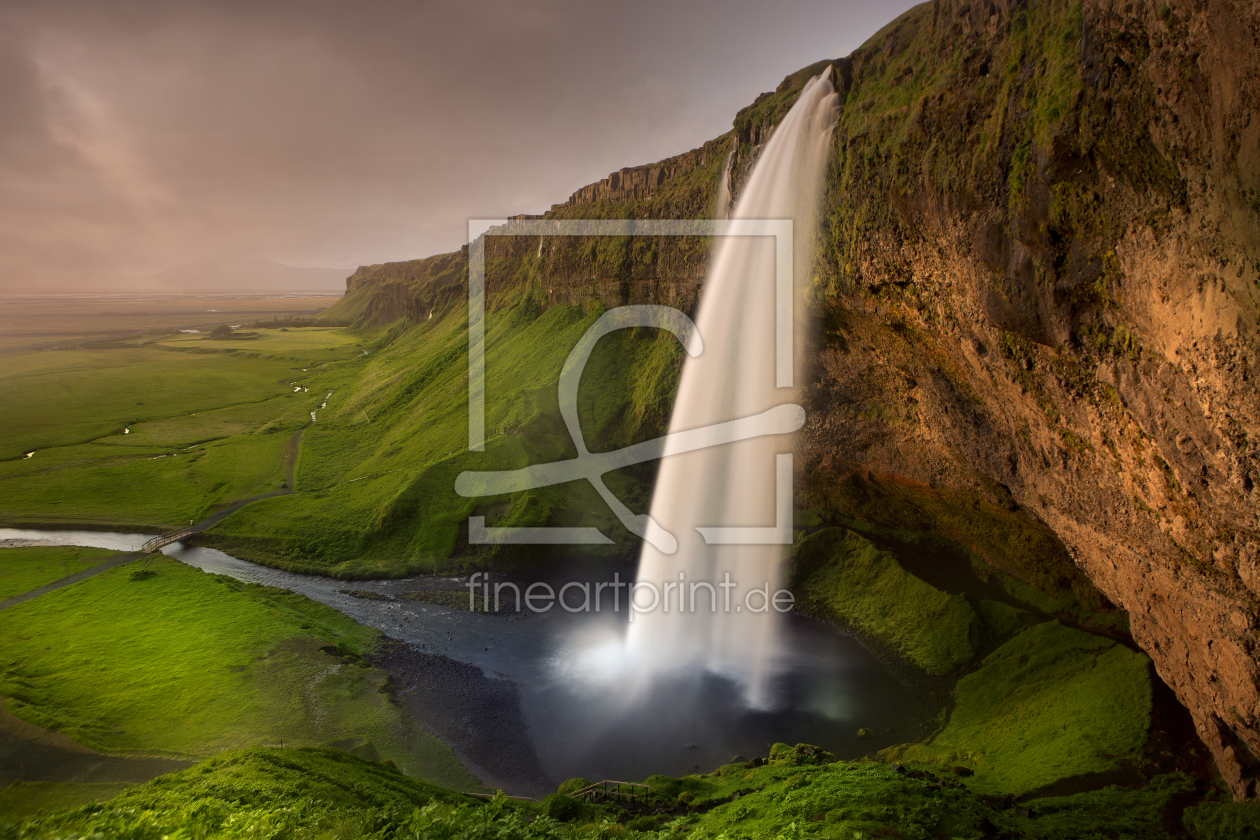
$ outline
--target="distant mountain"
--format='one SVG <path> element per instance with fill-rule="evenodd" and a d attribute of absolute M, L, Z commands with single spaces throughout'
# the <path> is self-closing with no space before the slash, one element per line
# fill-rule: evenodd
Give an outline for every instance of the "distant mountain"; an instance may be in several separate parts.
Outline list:
<path fill-rule="evenodd" d="M 267 260 L 251 259 L 205 259 L 153 274 L 50 275 L 29 278 L 20 288 L 24 293 L 172 293 L 176 294 L 260 292 L 340 292 L 346 289 L 346 279 L 352 272 L 346 269 L 291 266 Z"/>

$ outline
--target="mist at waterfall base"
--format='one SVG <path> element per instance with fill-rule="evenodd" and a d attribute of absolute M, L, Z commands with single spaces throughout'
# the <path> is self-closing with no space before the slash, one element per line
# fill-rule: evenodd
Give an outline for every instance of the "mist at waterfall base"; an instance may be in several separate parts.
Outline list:
<path fill-rule="evenodd" d="M 733 754 L 764 755 L 773 741 L 798 739 L 852 754 L 856 728 L 891 723 L 862 700 L 889 696 L 886 673 L 874 674 L 838 642 L 834 631 L 775 610 L 709 609 L 709 596 L 701 590 L 698 609 L 655 609 L 619 622 L 589 623 L 555 653 L 556 692 L 580 692 L 600 714 L 572 714 L 555 724 L 568 730 L 566 750 L 576 756 L 616 751 L 627 771 L 644 769 L 654 756 L 656 772 L 688 772 L 728 761 Z M 649 515 L 678 540 L 678 551 L 669 554 L 645 542 L 636 575 L 640 584 L 733 580 L 743 592 L 766 585 L 772 593 L 782 586 L 788 545 L 708 545 L 695 526 L 774 526 L 776 506 L 775 456 L 792 452 L 792 435 L 761 437 L 664 458 Z M 720 237 L 717 242 L 696 320 L 705 351 L 685 362 L 670 425 L 671 434 L 750 416 L 779 405 L 799 402 L 795 388 L 776 388 L 775 247 L 769 237 Z M 735 219 L 793 219 L 793 255 L 796 278 L 807 277 L 813 262 L 813 242 L 838 100 L 827 71 L 810 81 L 763 149 L 729 217 Z M 706 754 L 686 767 L 686 756 L 660 763 L 667 744 Z M 722 183 L 717 213 L 727 217 L 728 185 Z M 902 722 L 907 710 L 884 709 Z"/>

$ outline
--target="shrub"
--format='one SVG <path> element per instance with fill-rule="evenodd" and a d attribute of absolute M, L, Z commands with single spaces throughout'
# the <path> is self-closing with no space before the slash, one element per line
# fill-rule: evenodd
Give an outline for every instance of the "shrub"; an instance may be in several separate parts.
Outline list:
<path fill-rule="evenodd" d="M 801 766 L 830 764 L 836 762 L 836 757 L 832 754 L 815 746 L 806 744 L 798 744 L 793 747 L 783 743 L 776 743 L 771 749 L 769 761 L 770 765 L 791 766 Z"/>
<path fill-rule="evenodd" d="M 568 795 L 589 786 L 594 783 L 586 779 L 579 777 L 574 777 L 564 782 L 558 787 L 558 793 Z"/>
<path fill-rule="evenodd" d="M 554 793 L 545 797 L 541 804 L 542 813 L 551 818 L 562 821 L 571 821 L 581 815 L 583 811 L 582 803 L 566 794 Z"/>

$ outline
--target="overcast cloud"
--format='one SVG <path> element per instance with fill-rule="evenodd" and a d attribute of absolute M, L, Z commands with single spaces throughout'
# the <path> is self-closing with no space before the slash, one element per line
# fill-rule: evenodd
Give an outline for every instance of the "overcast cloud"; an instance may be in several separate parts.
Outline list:
<path fill-rule="evenodd" d="M 804 64 L 846 54 L 913 3 L 794 0 L 773 3 L 697 2 L 473 1 L 152 2 L 148 0 L 0 2 L 0 291 L 21 291 L 34 275 L 154 272 L 202 259 L 246 258 L 340 268 L 449 251 L 463 243 L 467 218 L 541 211 L 618 167 L 646 163 L 688 150 L 728 129 L 735 112 Z"/>

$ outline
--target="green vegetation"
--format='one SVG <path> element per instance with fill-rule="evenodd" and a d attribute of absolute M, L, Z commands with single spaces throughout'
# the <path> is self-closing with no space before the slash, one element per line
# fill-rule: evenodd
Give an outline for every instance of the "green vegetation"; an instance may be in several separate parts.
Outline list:
<path fill-rule="evenodd" d="M 66 546 L 46 547 L 26 547 L 0 548 L 0 600 L 24 593 L 79 572 L 116 553 L 105 549 Z"/>
<path fill-rule="evenodd" d="M 542 803 L 467 798 L 408 778 L 386 766 L 327 749 L 253 749 L 219 755 L 191 769 L 127 790 L 110 802 L 45 814 L 0 829 L 2 840 L 91 836 L 124 837 L 133 840 L 222 837 L 399 840 L 460 837 L 472 840 L 627 840 L 663 838 L 853 838 L 1018 837 L 1033 840 L 1171 840 L 1176 835 L 1175 801 L 1194 787 L 1184 775 L 1160 775 L 1136 790 L 1111 787 L 1075 795 L 1032 800 L 1018 808 L 1009 798 L 978 795 L 954 775 L 904 769 L 873 762 L 815 762 L 812 747 L 776 745 L 780 752 L 811 759 L 727 765 L 712 774 L 676 778 L 650 776 L 647 804 L 666 813 L 639 816 L 611 806 L 590 806 L 553 793 Z M 1251 837 L 1256 825 L 1245 807 L 1214 804 L 1186 811 L 1186 823 L 1196 840 Z M 1220 835 L 1225 813 L 1239 832 Z"/>
<path fill-rule="evenodd" d="M 0 458 L 16 458 L 35 449 L 39 458 L 50 447 L 78 444 L 121 433 L 132 423 L 172 417 L 275 397 L 287 390 L 279 381 L 293 376 L 292 361 L 234 353 L 179 354 L 149 346 L 111 350 L 35 351 L 6 361 L 0 380 Z"/>
<path fill-rule="evenodd" d="M 279 489 L 285 480 L 284 463 L 288 434 L 241 435 L 212 442 L 179 453 L 147 447 L 128 447 L 99 443 L 51 451 L 45 459 L 13 462 L 0 483 L 0 506 L 7 520 L 22 523 L 56 523 L 107 526 L 125 530 L 129 527 L 163 529 L 204 517 L 215 507 L 238 499 Z"/>
<path fill-rule="evenodd" d="M 1003 603 L 987 599 L 982 599 L 979 605 L 979 614 L 991 638 L 1005 638 L 1017 630 L 1028 615 L 1027 612 Z"/>
<path fill-rule="evenodd" d="M 397 828 L 411 818 L 418 805 L 466 802 L 465 797 L 404 776 L 389 765 L 371 762 L 331 749 L 257 749 L 220 754 L 190 769 L 127 790 L 108 803 L 92 805 L 0 830 L 0 838 L 68 837 L 97 832 L 94 836 L 158 840 L 164 837 L 212 837 L 293 838 L 302 837 L 359 838 L 385 827 Z"/>
<path fill-rule="evenodd" d="M 1184 822 L 1197 840 L 1260 840 L 1260 802 L 1251 801 L 1243 803 L 1223 802 L 1207 802 L 1188 808 L 1184 815 Z"/>
<path fill-rule="evenodd" d="M 943 767 L 964 766 L 975 771 L 973 787 L 981 792 L 1023 794 L 1062 779 L 1114 769 L 1137 759 L 1147 740 L 1152 700 L 1149 658 L 1114 642 L 1048 621 L 1023 631 L 985 659 L 979 669 L 961 678 L 954 689 L 954 706 L 945 729 L 927 743 L 892 749 L 891 757 Z"/>
<path fill-rule="evenodd" d="M 313 745 L 349 739 L 371 742 L 377 751 L 413 774 L 467 790 L 476 784 L 447 748 L 412 722 L 390 700 L 385 672 L 366 666 L 360 656 L 373 646 L 379 634 L 326 607 L 295 594 L 209 575 L 159 555 L 145 562 L 154 575 L 134 580 L 126 566 L 0 612 L 0 690 L 9 711 L 31 723 L 62 732 L 83 745 L 104 751 L 202 757 L 227 749 L 266 743 Z"/>
<path fill-rule="evenodd" d="M 880 550 L 856 533 L 830 527 L 804 538 L 797 547 L 793 588 L 802 609 L 810 614 L 836 618 L 896 652 L 907 661 L 933 675 L 947 674 L 974 657 L 980 629 L 980 619 L 963 595 L 948 595 L 902 570 L 893 554 Z"/>
<path fill-rule="evenodd" d="M 287 325 L 277 328 L 250 330 L 251 341 L 248 347 L 240 350 L 212 343 L 214 335 L 176 335 L 161 339 L 156 346 L 190 352 L 222 352 L 264 354 L 277 358 L 284 357 L 298 361 L 308 358 L 312 361 L 324 362 L 352 357 L 361 353 L 360 339 L 343 329 L 332 327 L 323 322 L 316 322 L 305 319 L 301 328 L 291 328 Z M 304 355 L 313 351 L 328 354 L 312 358 Z"/>
<path fill-rule="evenodd" d="M 557 306 L 544 310 L 528 294 L 490 314 L 487 335 L 487 452 L 468 453 L 465 314 L 453 306 L 420 324 L 390 327 L 261 329 L 246 353 L 200 334 L 163 337 L 141 348 L 27 354 L 13 371 L 0 377 L 0 452 L 36 455 L 0 460 L 0 521 L 16 524 L 72 524 L 157 531 L 199 519 L 234 501 L 286 488 L 292 466 L 298 493 L 254 503 L 226 521 L 208 538 L 250 559 L 346 577 L 398 575 L 450 567 L 469 514 L 483 510 L 492 525 L 588 524 L 629 542 L 627 533 L 586 482 L 494 499 L 461 499 L 453 490 L 455 477 L 466 469 L 500 469 L 571 457 L 575 451 L 560 417 L 555 383 L 568 352 L 603 309 Z M 584 436 L 593 448 L 612 448 L 658 435 L 666 425 L 682 353 L 674 337 L 649 330 L 617 333 L 603 340 L 585 369 L 579 400 Z M 610 487 L 633 508 L 647 509 L 651 468 L 644 466 L 607 477 Z M 297 445 L 294 438 L 331 391 L 333 395 Z"/>

